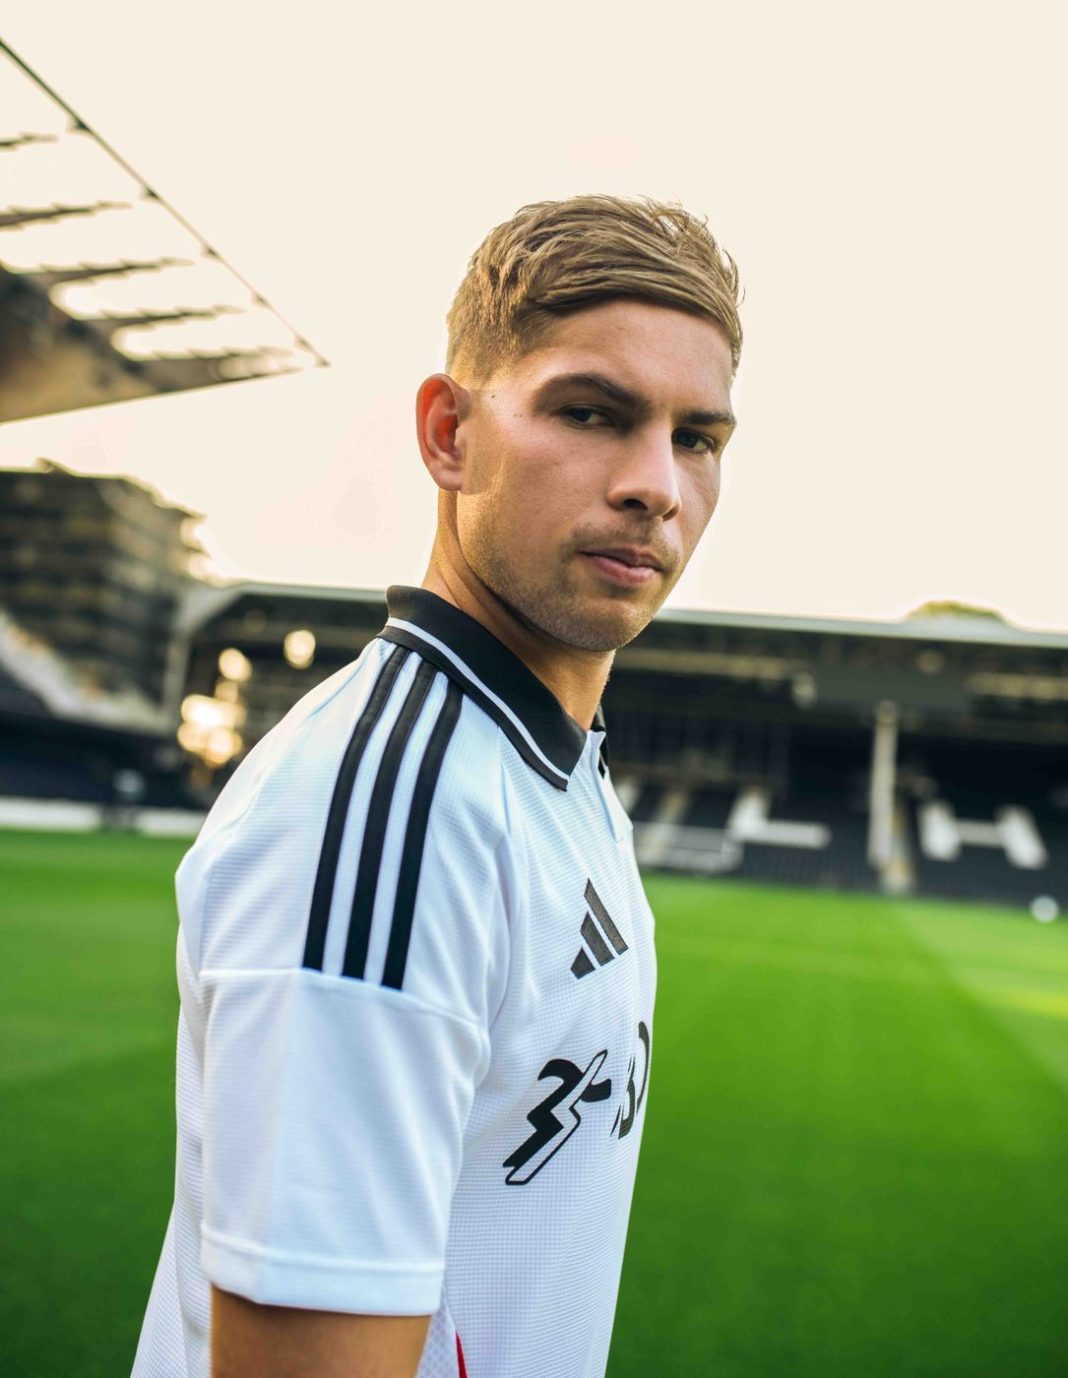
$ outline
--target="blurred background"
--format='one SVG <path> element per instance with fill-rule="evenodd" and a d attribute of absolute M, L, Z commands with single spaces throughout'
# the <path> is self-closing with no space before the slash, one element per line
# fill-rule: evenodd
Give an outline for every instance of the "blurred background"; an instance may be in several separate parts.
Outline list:
<path fill-rule="evenodd" d="M 1056 6 L 756 4 L 738 12 L 545 7 L 521 20 L 477 3 L 451 12 L 341 18 L 319 0 L 302 7 L 301 26 L 248 5 L 185 5 L 181 23 L 121 0 L 10 17 L 0 38 L 0 964 L 0 1093 L 8 1132 L 0 1173 L 0 1355 L 12 1375 L 127 1372 L 169 1209 L 173 1180 L 174 868 L 229 774 L 303 693 L 357 656 L 385 619 L 384 586 L 421 579 L 435 510 L 410 434 L 414 388 L 443 362 L 444 315 L 468 257 L 488 228 L 528 201 L 591 190 L 675 198 L 702 215 L 741 264 L 746 335 L 721 511 L 667 609 L 617 660 L 605 700 L 614 783 L 630 814 L 659 929 L 658 1056 L 609 1375 L 1059 1375 L 1068 1373 L 1068 1207 L 1068 591 L 1062 545 L 1068 483 L 1060 410 L 1068 281 L 1060 177 L 1063 22 Z"/>

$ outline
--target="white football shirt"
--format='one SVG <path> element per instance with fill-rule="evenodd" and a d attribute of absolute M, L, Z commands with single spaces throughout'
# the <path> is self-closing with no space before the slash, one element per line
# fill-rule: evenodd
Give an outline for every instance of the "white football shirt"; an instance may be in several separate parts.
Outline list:
<path fill-rule="evenodd" d="M 550 691 L 481 625 L 426 590 L 391 588 L 388 623 L 357 660 L 305 696 L 235 771 L 178 871 L 180 1011 L 177 1074 L 178 1139 L 175 1201 L 134 1364 L 134 1378 L 209 1378 L 209 1283 L 262 1303 L 359 1313 L 433 1315 L 418 1378 L 602 1378 L 607 1360 L 649 1077 L 655 978 L 652 917 L 637 873 L 628 821 L 607 775 L 600 722 L 588 733 L 566 714 Z"/>

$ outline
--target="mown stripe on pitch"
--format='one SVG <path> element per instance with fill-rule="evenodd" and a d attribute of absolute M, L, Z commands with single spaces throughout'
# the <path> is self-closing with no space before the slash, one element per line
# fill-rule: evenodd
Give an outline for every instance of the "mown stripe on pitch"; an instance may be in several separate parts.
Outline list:
<path fill-rule="evenodd" d="M 460 715 L 463 693 L 455 681 L 449 680 L 445 699 L 417 777 L 406 833 L 383 979 L 384 986 L 400 989 L 403 984 L 430 810 L 446 750 Z"/>
<path fill-rule="evenodd" d="M 343 976 L 364 978 L 383 850 L 393 794 L 405 750 L 431 685 L 438 671 L 429 661 L 422 660 L 388 740 L 380 762 L 367 813 L 342 970 Z"/>
<path fill-rule="evenodd" d="M 327 931 L 342 840 L 357 771 L 370 736 L 385 707 L 399 672 L 410 652 L 407 648 L 397 647 L 391 651 L 381 670 L 363 711 L 358 718 L 340 765 L 329 809 L 310 908 L 303 961 L 305 968 L 322 969 Z"/>

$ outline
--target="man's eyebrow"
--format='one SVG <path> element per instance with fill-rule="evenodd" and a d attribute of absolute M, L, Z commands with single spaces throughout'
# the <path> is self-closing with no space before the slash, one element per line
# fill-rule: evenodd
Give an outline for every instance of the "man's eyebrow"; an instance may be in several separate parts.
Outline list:
<path fill-rule="evenodd" d="M 648 412 L 650 405 L 647 399 L 601 374 L 580 372 L 558 375 L 548 380 L 539 391 L 543 395 L 573 387 L 584 388 L 599 392 L 610 400 L 639 412 Z M 679 418 L 682 423 L 701 426 L 727 425 L 733 428 L 736 424 L 736 418 L 730 411 L 694 410 L 686 413 Z"/>

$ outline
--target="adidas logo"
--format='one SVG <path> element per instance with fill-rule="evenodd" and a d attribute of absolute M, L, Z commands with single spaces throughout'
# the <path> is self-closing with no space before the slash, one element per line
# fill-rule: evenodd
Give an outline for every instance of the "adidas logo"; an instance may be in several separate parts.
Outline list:
<path fill-rule="evenodd" d="M 628 950 L 628 946 L 610 916 L 590 880 L 585 891 L 585 898 L 588 908 L 580 929 L 584 945 L 579 950 L 570 968 L 576 978 L 581 979 L 595 970 L 595 966 L 604 966 Z"/>

